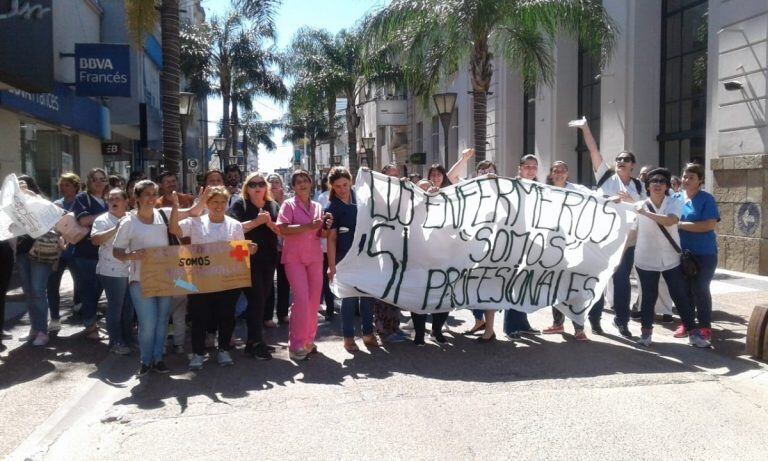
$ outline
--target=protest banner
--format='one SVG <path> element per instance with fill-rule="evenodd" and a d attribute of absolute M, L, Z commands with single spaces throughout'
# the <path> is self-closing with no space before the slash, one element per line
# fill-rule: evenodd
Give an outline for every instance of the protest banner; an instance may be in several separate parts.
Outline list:
<path fill-rule="evenodd" d="M 58 207 L 51 202 L 41 197 L 21 191 L 18 179 L 15 174 L 10 174 L 4 179 L 0 195 L 0 241 L 27 234 L 34 238 L 40 237 L 52 229 L 64 214 L 64 210 Z"/>
<path fill-rule="evenodd" d="M 141 261 L 141 279 L 142 297 L 164 296 L 175 296 L 215 292 L 251 286 L 249 240 L 172 246 L 146 249 L 146 254 Z"/>
<path fill-rule="evenodd" d="M 482 177 L 429 194 L 410 183 L 369 171 L 359 171 L 355 188 L 358 209 L 355 238 L 352 248 L 338 265 L 332 288 L 337 297 L 373 296 L 407 310 L 424 313 L 441 312 L 455 308 L 508 309 L 531 312 L 546 306 L 555 306 L 573 320 L 583 321 L 584 312 L 598 300 L 619 260 L 635 213 L 631 206 L 612 202 L 593 194 L 553 187 L 527 181 L 496 177 Z"/>

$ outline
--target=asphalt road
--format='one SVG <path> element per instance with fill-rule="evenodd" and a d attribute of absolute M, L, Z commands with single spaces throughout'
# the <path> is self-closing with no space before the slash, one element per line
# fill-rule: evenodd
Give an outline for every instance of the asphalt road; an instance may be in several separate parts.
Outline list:
<path fill-rule="evenodd" d="M 169 356 L 170 375 L 152 375 L 140 381 L 132 377 L 138 357 L 116 357 L 79 336 L 79 327 L 69 324 L 49 348 L 38 349 L 7 341 L 13 347 L 0 355 L 0 404 L 4 414 L 0 421 L 0 458 L 17 459 L 237 459 L 247 457 L 266 459 L 594 459 L 765 459 L 768 436 L 768 367 L 742 355 L 748 303 L 768 298 L 768 283 L 746 282 L 727 280 L 736 287 L 715 296 L 723 311 L 717 312 L 715 350 L 698 350 L 671 336 L 671 327 L 656 327 L 655 344 L 647 350 L 614 335 L 608 314 L 603 321 L 607 334 L 582 345 L 569 336 L 533 336 L 517 342 L 502 340 L 482 346 L 459 334 L 471 317 L 467 312 L 457 313 L 450 322 L 449 345 L 418 348 L 407 342 L 350 355 L 342 349 L 338 322 L 319 326 L 319 356 L 298 365 L 287 358 L 287 328 L 268 330 L 271 341 L 281 347 L 274 360 L 262 363 L 235 353 L 236 366 L 224 369 L 209 361 L 201 372 L 187 372 L 185 356 Z M 543 328 L 551 319 L 544 309 L 530 317 L 533 324 Z M 10 331 L 17 337 L 26 332 L 22 321 Z"/>

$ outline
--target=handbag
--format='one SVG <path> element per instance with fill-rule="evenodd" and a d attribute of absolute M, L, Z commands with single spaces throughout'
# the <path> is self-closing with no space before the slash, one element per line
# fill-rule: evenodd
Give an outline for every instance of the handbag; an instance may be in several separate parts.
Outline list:
<path fill-rule="evenodd" d="M 59 234 L 54 230 L 50 230 L 50 231 L 36 239 L 35 240 L 27 256 L 32 260 L 40 263 L 52 265 L 56 270 L 62 251 L 59 241 Z"/>
<path fill-rule="evenodd" d="M 680 247 L 671 236 L 665 227 L 657 223 L 658 227 L 680 257 L 681 269 L 685 277 L 692 278 L 696 276 L 699 271 L 699 267 L 694 255 L 688 250 L 682 250 Z M 656 213 L 656 211 L 650 202 L 646 202 L 647 207 L 652 213 Z"/>
<path fill-rule="evenodd" d="M 175 235 L 170 232 L 168 219 L 164 211 L 160 208 L 159 212 L 164 223 L 166 227 L 168 242 L 168 246 L 174 246 L 181 245 L 181 243 L 176 235 Z"/>

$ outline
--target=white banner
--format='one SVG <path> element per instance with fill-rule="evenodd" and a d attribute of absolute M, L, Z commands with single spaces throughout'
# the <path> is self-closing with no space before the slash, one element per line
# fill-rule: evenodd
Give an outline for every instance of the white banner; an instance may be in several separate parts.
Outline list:
<path fill-rule="evenodd" d="M 0 240 L 5 240 L 22 235 L 28 234 L 34 238 L 40 237 L 54 227 L 64 213 L 64 211 L 49 201 L 37 196 L 27 194 L 21 191 L 18 180 L 15 174 L 10 174 L 4 179 L 0 195 Z"/>
<path fill-rule="evenodd" d="M 352 248 L 338 265 L 332 288 L 337 297 L 372 296 L 414 312 L 440 312 L 455 308 L 510 309 L 531 312 L 546 306 L 555 306 L 572 319 L 583 322 L 584 314 L 599 298 L 619 261 L 635 213 L 630 205 L 610 202 L 596 195 L 558 188 L 523 180 L 481 177 L 428 195 L 413 184 L 373 172 L 360 170 L 355 187 L 358 207 L 356 231 Z"/>

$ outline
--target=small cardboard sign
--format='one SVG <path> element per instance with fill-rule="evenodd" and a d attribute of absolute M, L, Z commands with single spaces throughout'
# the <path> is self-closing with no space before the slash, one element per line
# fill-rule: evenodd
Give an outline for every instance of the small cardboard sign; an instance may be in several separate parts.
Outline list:
<path fill-rule="evenodd" d="M 162 247 L 147 249 L 145 257 L 141 261 L 141 279 L 142 297 L 164 296 L 177 296 L 216 292 L 251 286 L 249 241 L 232 241 L 203 244 L 197 244 Z"/>

